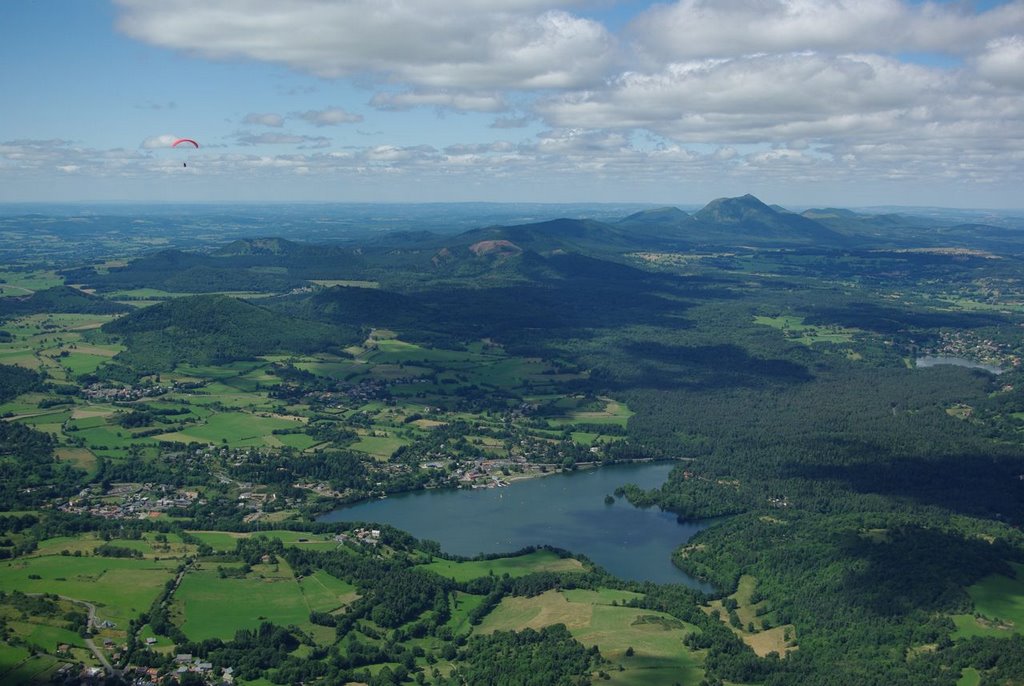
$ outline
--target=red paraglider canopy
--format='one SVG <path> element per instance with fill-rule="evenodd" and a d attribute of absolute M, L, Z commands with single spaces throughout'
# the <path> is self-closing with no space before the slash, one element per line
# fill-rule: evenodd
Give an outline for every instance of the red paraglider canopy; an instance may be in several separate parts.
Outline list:
<path fill-rule="evenodd" d="M 187 143 L 193 146 L 198 149 L 200 147 L 198 143 L 192 139 L 184 138 L 180 138 L 175 141 L 170 147 L 176 147 L 180 144 Z"/>

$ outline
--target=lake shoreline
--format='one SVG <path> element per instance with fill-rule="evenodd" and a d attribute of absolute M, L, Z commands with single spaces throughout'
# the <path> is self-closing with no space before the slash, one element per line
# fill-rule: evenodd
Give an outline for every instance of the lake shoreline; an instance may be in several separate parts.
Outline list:
<path fill-rule="evenodd" d="M 317 521 L 331 522 L 342 521 L 377 522 L 405 530 L 417 538 L 437 541 L 446 554 L 464 557 L 510 553 L 528 546 L 550 546 L 581 554 L 619 578 L 660 583 L 681 583 L 707 592 L 710 587 L 679 569 L 672 560 L 673 552 L 712 522 L 680 522 L 677 514 L 656 508 L 636 508 L 620 497 L 607 505 L 604 499 L 620 485 L 634 483 L 645 490 L 660 487 L 679 460 L 646 460 L 587 466 L 576 470 L 547 473 L 544 479 L 528 478 L 516 480 L 516 488 L 423 489 L 343 506 L 317 517 Z"/>

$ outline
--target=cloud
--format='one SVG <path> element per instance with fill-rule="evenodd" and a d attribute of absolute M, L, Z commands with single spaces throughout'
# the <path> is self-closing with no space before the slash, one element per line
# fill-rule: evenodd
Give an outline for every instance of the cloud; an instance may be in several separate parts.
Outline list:
<path fill-rule="evenodd" d="M 754 192 L 778 202 L 804 202 L 823 185 L 833 189 L 832 202 L 849 202 L 851 192 L 872 202 L 935 204 L 995 187 L 993 198 L 1011 197 L 1024 163 L 1024 136 L 974 142 L 984 129 L 965 124 L 949 124 L 938 135 L 926 126 L 918 136 L 846 139 L 795 146 L 738 145 L 733 147 L 693 146 L 647 135 L 579 129 L 551 129 L 523 140 L 452 144 L 441 150 L 429 145 L 387 145 L 314 148 L 315 140 L 286 143 L 307 146 L 284 153 L 255 152 L 256 148 L 208 149 L 184 171 L 179 161 L 143 150 L 95 150 L 61 140 L 19 140 L 0 142 L 0 198 L 15 188 L 44 187 L 41 181 L 72 176 L 83 181 L 109 179 L 121 190 L 133 182 L 142 196 L 164 186 L 162 178 L 176 178 L 175 188 L 184 192 L 189 177 L 218 193 L 245 192 L 234 182 L 245 177 L 244 188 L 281 189 L 289 178 L 304 178 L 301 198 L 336 198 L 337 187 L 374 189 L 378 199 L 499 198 L 538 198 L 552 201 L 608 199 L 705 200 L 716 195 Z M 936 146 L 934 136 L 940 135 L 943 144 Z M 411 180 L 395 186 L 394 179 Z"/>
<path fill-rule="evenodd" d="M 236 137 L 237 143 L 242 146 L 281 145 L 295 145 L 301 148 L 323 148 L 331 146 L 331 140 L 325 137 L 317 137 L 280 133 L 265 132 L 258 134 L 241 134 Z"/>
<path fill-rule="evenodd" d="M 276 63 L 325 78 L 361 75 L 432 89 L 537 89 L 573 87 L 598 82 L 604 76 L 615 42 L 610 33 L 598 22 L 553 9 L 540 0 L 392 0 L 384 5 L 377 0 L 355 0 L 329 3 L 316 0 L 221 0 L 213 5 L 205 0 L 116 0 L 121 9 L 117 25 L 126 34 L 152 44 L 219 59 L 248 59 Z"/>
<path fill-rule="evenodd" d="M 273 113 L 248 113 L 242 121 L 246 124 L 274 127 L 282 127 L 284 123 L 284 119 L 281 115 Z"/>
<path fill-rule="evenodd" d="M 105 150 L 99 150 L 80 146 L 71 141 L 60 139 L 17 139 L 0 142 L 0 170 L 9 170 L 18 178 L 31 178 L 50 175 L 54 169 L 64 174 L 79 173 L 83 175 L 144 174 L 146 168 L 152 164 L 154 159 L 150 153 L 120 148 Z"/>
<path fill-rule="evenodd" d="M 439 157 L 437 151 L 431 146 L 424 145 L 416 146 L 403 146 L 383 145 L 373 147 L 364 151 L 363 156 L 365 160 L 372 162 L 395 163 L 407 163 L 413 161 L 436 161 Z"/>
<path fill-rule="evenodd" d="M 159 134 L 161 135 L 151 136 L 143 140 L 140 146 L 140 148 L 149 150 L 167 148 L 171 147 L 175 141 L 179 140 L 181 136 L 170 134 Z"/>
<path fill-rule="evenodd" d="M 363 121 L 363 116 L 358 114 L 351 113 L 340 107 L 330 107 L 323 110 L 311 110 L 299 113 L 293 113 L 291 116 L 302 119 L 311 124 L 318 127 L 333 126 L 350 123 L 357 123 Z"/>
<path fill-rule="evenodd" d="M 938 4 L 933 2 L 915 3 L 892 0 L 679 0 L 675 3 L 654 6 L 634 20 L 628 31 L 635 45 L 656 58 L 673 60 L 812 50 L 824 52 L 853 52 L 868 51 L 890 54 L 919 51 L 953 54 L 968 53 L 1005 34 L 1024 30 L 1024 2 L 1012 2 L 975 14 L 966 12 L 962 3 Z"/>
<path fill-rule="evenodd" d="M 1015 35 L 994 40 L 988 43 L 984 51 L 977 57 L 975 66 L 979 75 L 994 84 L 1008 86 L 1016 88 L 1024 88 L 1024 35 Z"/>
<path fill-rule="evenodd" d="M 498 142 L 479 144 L 457 144 L 445 147 L 443 152 L 447 155 L 453 156 L 466 155 L 478 155 L 492 153 L 505 153 L 514 151 L 517 148 L 512 143 L 505 141 L 498 141 Z"/>
<path fill-rule="evenodd" d="M 449 92 L 416 92 L 409 91 L 400 93 L 386 92 L 376 93 L 370 101 L 371 106 L 381 110 L 396 111 L 406 110 L 423 106 L 428 106 L 466 111 L 491 112 L 504 111 L 507 107 L 504 100 L 499 94 L 484 94 Z"/>
<path fill-rule="evenodd" d="M 645 129 L 678 141 L 729 143 L 809 139 L 832 136 L 862 136 L 895 133 L 910 125 L 916 127 L 935 118 L 982 114 L 971 107 L 958 115 L 955 108 L 972 99 L 966 93 L 961 99 L 950 95 L 963 87 L 952 74 L 873 55 L 828 56 L 810 53 L 673 63 L 654 73 L 626 73 L 603 90 L 552 97 L 537 105 L 538 112 L 554 127 L 583 127 L 589 129 Z"/>

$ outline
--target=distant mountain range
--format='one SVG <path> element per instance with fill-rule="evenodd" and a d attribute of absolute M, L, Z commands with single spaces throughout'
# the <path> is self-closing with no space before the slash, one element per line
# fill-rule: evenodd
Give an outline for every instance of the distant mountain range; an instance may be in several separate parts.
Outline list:
<path fill-rule="evenodd" d="M 767 204 L 750 194 L 739 197 L 714 199 L 693 215 L 675 207 L 645 209 L 610 223 L 585 219 L 555 219 L 543 222 L 510 226 L 495 226 L 467 231 L 456 236 L 432 239 L 454 255 L 467 250 L 478 256 L 496 253 L 507 256 L 528 249 L 545 255 L 561 251 L 603 254 L 643 249 L 747 246 L 760 248 L 807 247 L 831 249 L 869 249 L 919 247 L 957 247 L 993 241 L 1000 244 L 1024 242 L 1024 233 L 981 223 L 959 223 L 932 218 L 889 213 L 865 214 L 838 208 L 811 209 L 798 213 Z M 420 235 L 420 242 L 430 243 Z"/>
<path fill-rule="evenodd" d="M 481 285 L 581 278 L 607 279 L 618 269 L 615 278 L 630 279 L 625 257 L 629 253 L 732 250 L 737 249 L 837 250 L 846 251 L 956 249 L 1024 254 L 1024 229 L 978 223 L 957 223 L 958 216 L 946 219 L 889 213 L 865 214 L 838 208 L 809 209 L 800 213 L 767 204 L 750 195 L 716 199 L 692 214 L 675 207 L 650 208 L 610 220 L 559 218 L 530 223 L 486 226 L 456 233 L 441 233 L 425 230 L 396 231 L 355 242 L 319 244 L 310 235 L 299 241 L 283 237 L 249 237 L 227 241 L 214 251 L 165 249 L 134 260 L 127 265 L 99 271 L 90 266 L 64 270 L 66 281 L 103 292 L 151 287 L 173 293 L 222 292 L 285 292 L 306 287 L 312 280 L 375 281 L 393 288 L 410 273 L 443 280 L 482 279 Z"/>

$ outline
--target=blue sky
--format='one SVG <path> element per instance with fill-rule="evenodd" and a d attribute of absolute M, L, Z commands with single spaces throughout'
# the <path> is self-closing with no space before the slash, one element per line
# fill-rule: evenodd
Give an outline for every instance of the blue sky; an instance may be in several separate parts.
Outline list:
<path fill-rule="evenodd" d="M 0 89 L 0 201 L 629 201 L 687 204 L 751 192 L 769 202 L 796 205 L 924 205 L 1011 208 L 1024 204 L 1024 2 L 911 2 L 904 0 L 715 0 L 554 2 L 547 0 L 160 0 L 57 0 L 0 5 Z M 172 136 L 193 136 L 203 147 L 192 153 L 168 148 Z"/>

